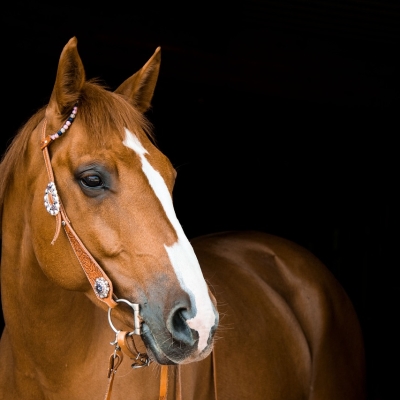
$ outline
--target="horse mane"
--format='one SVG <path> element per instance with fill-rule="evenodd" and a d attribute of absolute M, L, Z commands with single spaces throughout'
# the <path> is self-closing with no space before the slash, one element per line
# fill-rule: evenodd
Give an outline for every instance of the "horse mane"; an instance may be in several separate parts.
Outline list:
<path fill-rule="evenodd" d="M 152 130 L 152 126 L 145 116 L 134 108 L 129 100 L 123 96 L 110 91 L 94 79 L 86 81 L 79 95 L 77 120 L 80 120 L 83 125 L 91 136 L 92 144 L 101 146 L 105 143 L 104 138 L 105 133 L 112 132 L 117 132 L 123 139 L 125 127 L 134 132 L 138 133 L 142 131 L 155 143 L 155 139 Z M 1 234 L 2 214 L 4 197 L 14 172 L 26 151 L 31 133 L 35 129 L 45 116 L 46 106 L 44 106 L 35 113 L 18 132 L 3 156 L 0 165 L 0 240 Z M 65 121 L 69 116 L 72 108 L 65 111 L 61 118 Z"/>
<path fill-rule="evenodd" d="M 44 117 L 46 107 L 43 107 L 37 111 L 19 130 L 6 151 L 3 156 L 0 165 L 0 240 L 2 235 L 1 227 L 2 223 L 2 213 L 5 194 L 14 171 L 21 159 L 21 154 L 25 153 L 28 143 L 30 135 Z"/>

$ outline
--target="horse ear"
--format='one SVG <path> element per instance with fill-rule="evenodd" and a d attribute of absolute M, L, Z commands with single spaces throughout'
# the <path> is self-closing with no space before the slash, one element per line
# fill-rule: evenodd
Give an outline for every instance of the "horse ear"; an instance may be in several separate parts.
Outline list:
<path fill-rule="evenodd" d="M 138 110 L 143 113 L 149 109 L 159 73 L 161 58 L 161 49 L 159 46 L 152 56 L 143 67 L 119 86 L 114 92 L 127 97 Z"/>
<path fill-rule="evenodd" d="M 83 64 L 77 50 L 77 39 L 73 36 L 65 46 L 61 54 L 58 66 L 56 79 L 52 94 L 46 112 L 47 117 L 55 116 L 58 117 L 70 111 L 78 100 L 81 89 L 85 81 L 85 73 Z"/>

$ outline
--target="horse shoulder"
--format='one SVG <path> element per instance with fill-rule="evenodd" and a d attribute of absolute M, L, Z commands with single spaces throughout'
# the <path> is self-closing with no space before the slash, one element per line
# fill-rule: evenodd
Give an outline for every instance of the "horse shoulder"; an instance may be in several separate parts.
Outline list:
<path fill-rule="evenodd" d="M 364 397 L 364 355 L 362 335 L 356 314 L 350 300 L 341 286 L 329 270 L 309 251 L 285 239 L 259 232 L 225 232 L 196 238 L 192 242 L 207 282 L 218 300 L 221 313 L 221 327 L 215 347 L 217 356 L 219 351 L 235 363 L 234 352 L 247 352 L 251 361 L 259 364 L 259 379 L 253 375 L 244 377 L 254 383 L 253 388 L 263 380 L 259 388 L 268 387 L 277 398 L 313 398 L 334 399 L 338 398 L 357 399 Z M 235 343 L 237 348 L 224 349 L 224 337 L 229 337 L 226 343 Z M 299 388 L 291 394 L 283 392 L 288 385 Z M 287 385 L 282 385 L 282 376 L 286 377 Z M 266 394 L 260 389 L 260 398 Z M 280 382 L 276 386 L 274 379 Z M 230 373 L 225 373 L 227 380 Z"/>

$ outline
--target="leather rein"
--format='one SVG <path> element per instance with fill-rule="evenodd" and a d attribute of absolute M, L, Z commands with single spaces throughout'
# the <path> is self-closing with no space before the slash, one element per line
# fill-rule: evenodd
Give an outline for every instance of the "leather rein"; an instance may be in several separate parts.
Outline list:
<path fill-rule="evenodd" d="M 46 135 L 47 119 L 43 120 L 41 147 L 48 176 L 49 182 L 45 190 L 44 203 L 47 211 L 56 218 L 56 230 L 51 244 L 53 245 L 58 238 L 62 225 L 74 252 L 97 298 L 108 306 L 108 321 L 116 336 L 115 341 L 109 343 L 115 347 L 109 358 L 108 373 L 108 385 L 104 400 L 109 400 L 111 396 L 113 381 L 118 368 L 123 359 L 123 353 L 133 360 L 132 368 L 139 368 L 148 366 L 151 361 L 148 355 L 138 352 L 132 335 L 141 335 L 141 321 L 139 304 L 132 303 L 125 299 L 118 299 L 113 290 L 113 286 L 110 279 L 85 246 L 73 228 L 57 192 L 48 146 L 67 131 L 75 119 L 78 108 L 76 104 L 64 125 L 56 134 Z M 134 330 L 130 332 L 117 330 L 111 322 L 111 310 L 117 306 L 119 302 L 124 302 L 133 309 L 134 323 Z M 167 400 L 168 376 L 168 369 L 167 365 L 161 365 L 159 400 Z"/>

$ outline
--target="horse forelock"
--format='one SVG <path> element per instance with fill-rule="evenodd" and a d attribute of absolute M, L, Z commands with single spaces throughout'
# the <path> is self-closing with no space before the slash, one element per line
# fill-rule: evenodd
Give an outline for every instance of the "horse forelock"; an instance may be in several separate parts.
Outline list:
<path fill-rule="evenodd" d="M 79 109 L 77 117 L 90 136 L 90 141 L 101 145 L 106 137 L 113 132 L 117 134 L 119 139 L 123 139 L 125 134 L 125 127 L 137 133 L 143 132 L 150 137 L 153 142 L 155 141 L 152 131 L 152 126 L 145 116 L 137 110 L 121 95 L 110 91 L 94 80 L 85 83 L 80 94 L 78 107 Z M 67 119 L 68 113 L 65 117 Z"/>

